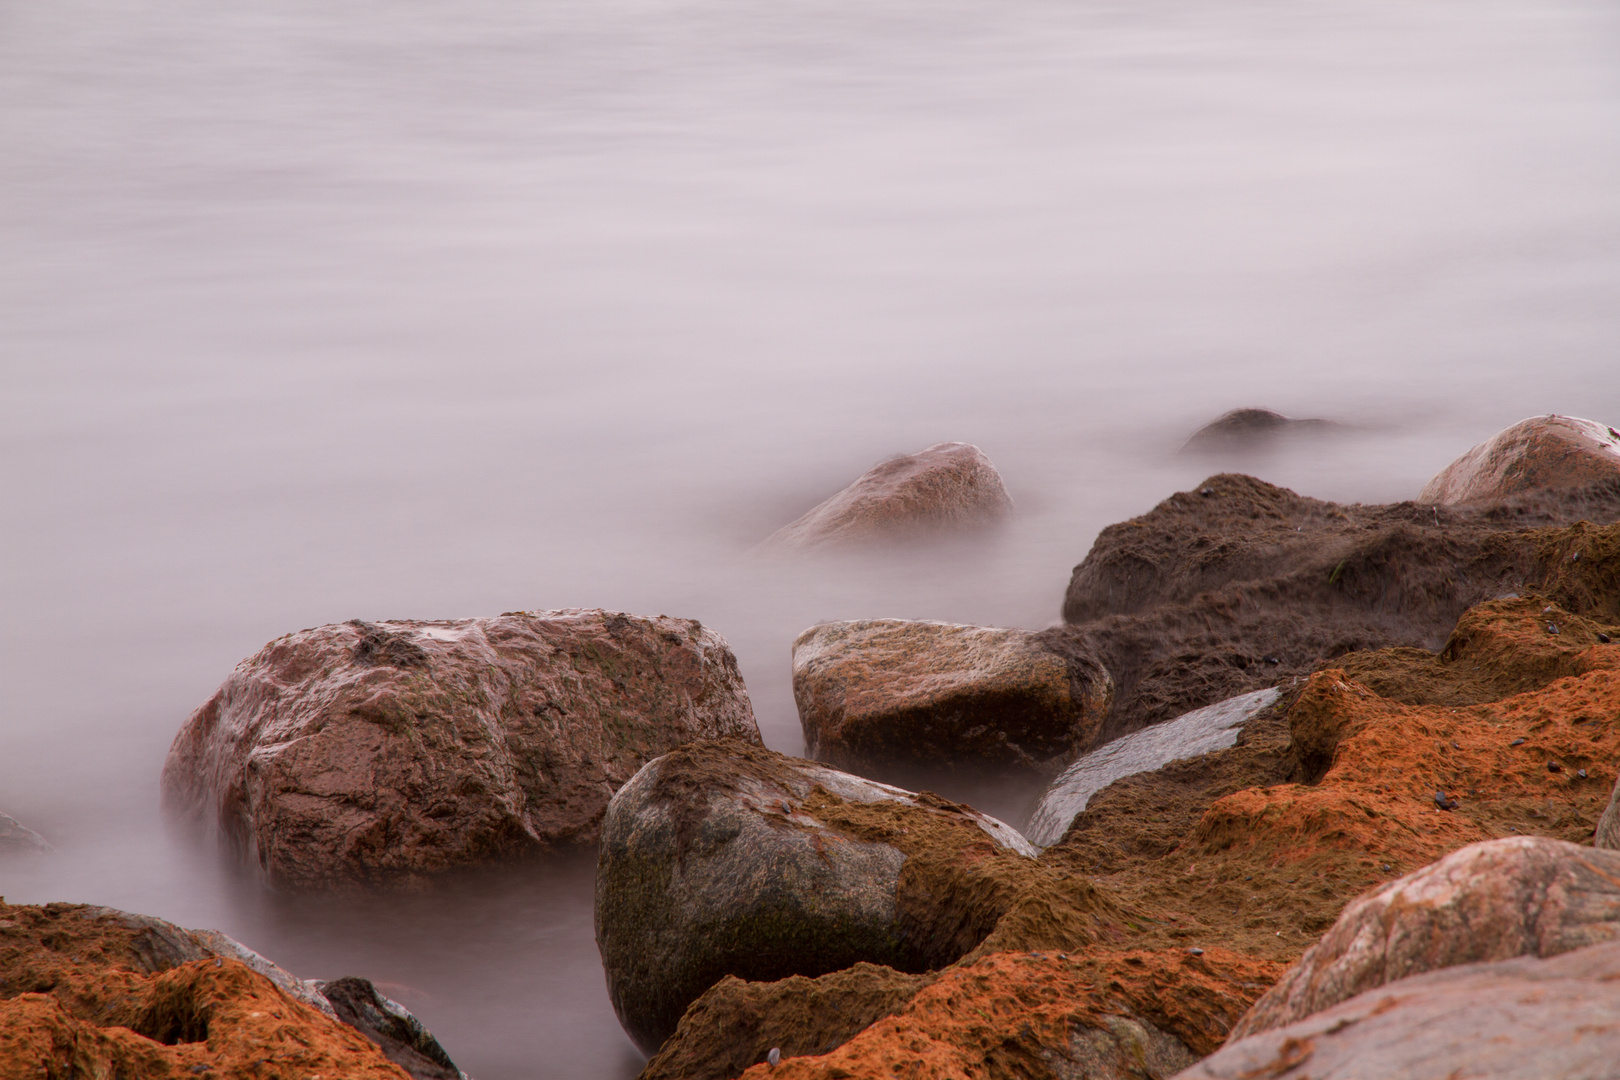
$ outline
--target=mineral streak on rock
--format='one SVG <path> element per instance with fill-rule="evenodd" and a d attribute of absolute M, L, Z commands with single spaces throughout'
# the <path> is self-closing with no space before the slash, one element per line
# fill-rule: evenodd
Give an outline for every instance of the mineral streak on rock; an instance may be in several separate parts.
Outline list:
<path fill-rule="evenodd" d="M 1178 1080 L 1302 1080 L 1306 1077 L 1466 1077 L 1484 1080 L 1540 1080 L 1584 1078 L 1614 1080 L 1620 1072 L 1620 942 L 1587 947 L 1549 959 L 1531 957 L 1456 966 L 1395 981 L 1289 1025 L 1237 1040 L 1174 1078 Z"/>
<path fill-rule="evenodd" d="M 880 540 L 908 539 L 988 526 L 1007 517 L 1013 508 L 998 472 L 978 447 L 962 442 L 942 442 L 910 455 L 901 455 L 879 464 L 846 487 L 777 532 L 764 543 L 766 547 L 803 548 Z"/>
<path fill-rule="evenodd" d="M 1450 506 L 1494 501 L 1516 495 L 1579 487 L 1620 478 L 1620 432 L 1604 424 L 1573 417 L 1548 415 L 1524 419 L 1470 450 L 1433 478 L 1420 493 L 1418 501 Z"/>
<path fill-rule="evenodd" d="M 1181 448 L 1183 453 L 1214 453 L 1257 449 L 1274 443 L 1280 436 L 1330 431 L 1338 427 L 1334 422 L 1323 419 L 1295 419 L 1264 408 L 1239 408 L 1227 412 L 1194 433 Z"/>
<path fill-rule="evenodd" d="M 165 806 L 214 828 L 242 858 L 256 864 L 277 885 L 300 887 L 409 883 L 458 867 L 512 859 L 562 844 L 592 842 L 612 792 L 649 759 L 698 737 L 732 737 L 758 742 L 759 736 L 734 656 L 720 635 L 690 620 L 574 609 L 477 619 L 338 624 L 286 635 L 242 663 L 177 735 L 162 772 Z"/>
<path fill-rule="evenodd" d="M 1189 758 L 1234 745 L 1244 724 L 1258 713 L 1276 703 L 1282 692 L 1275 687 L 1235 697 L 1122 737 L 1080 758 L 1049 786 L 1037 804 L 1025 833 L 1030 842 L 1043 848 L 1059 841 L 1076 815 L 1085 809 L 1092 796 L 1122 777 L 1156 770 L 1172 761 Z"/>
<path fill-rule="evenodd" d="M 1466 846 L 1351 903 L 1326 935 L 1259 1001 L 1233 1030 L 1233 1040 L 1298 1021 L 1365 991 L 1423 972 L 1461 964 L 1502 960 L 1525 955 L 1545 958 L 1620 938 L 1620 852 L 1601 851 L 1546 837 L 1508 837 Z"/>
<path fill-rule="evenodd" d="M 1106 670 L 1081 652 L 1060 650 L 1047 635 L 1027 631 L 910 620 L 883 619 L 819 624 L 803 632 L 793 644 L 793 691 L 810 755 L 852 769 L 898 763 L 963 764 L 1042 770 L 1065 761 L 1091 742 L 1110 704 L 1113 686 Z"/>

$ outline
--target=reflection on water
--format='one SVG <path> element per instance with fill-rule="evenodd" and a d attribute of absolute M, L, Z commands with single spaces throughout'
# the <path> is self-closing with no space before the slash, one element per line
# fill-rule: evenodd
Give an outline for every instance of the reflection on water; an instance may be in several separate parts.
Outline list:
<path fill-rule="evenodd" d="M 0 864 L 0 891 L 13 901 L 90 900 L 227 930 L 306 977 L 362 973 L 398 990 L 478 1078 L 626 1076 L 636 1065 L 609 1009 L 590 933 L 588 858 L 407 897 L 296 901 L 266 897 L 159 827 L 155 782 L 169 738 L 237 661 L 284 631 L 347 618 L 443 618 L 580 604 L 700 618 L 734 643 L 769 744 L 799 749 L 787 646 L 820 619 L 901 616 L 1038 627 L 1055 621 L 1068 573 L 1099 529 L 1233 464 L 1320 498 L 1408 498 L 1449 459 L 1498 428 L 1537 411 L 1620 418 L 1620 140 L 1614 5 L 1580 0 L 1329 0 L 1314 4 L 996 0 L 587 0 L 351 3 L 67 0 L 0 8 L 0 545 L 0 805 L 57 842 L 49 859 Z M 752 545 L 878 460 L 951 438 L 978 443 L 1003 472 L 1020 514 L 984 545 L 783 560 L 749 555 Z M 1176 455 L 1195 427 L 1240 404 L 1349 422 L 1344 431 L 1230 461 Z M 945 774 L 938 790 L 1014 818 L 1025 793 Z"/>

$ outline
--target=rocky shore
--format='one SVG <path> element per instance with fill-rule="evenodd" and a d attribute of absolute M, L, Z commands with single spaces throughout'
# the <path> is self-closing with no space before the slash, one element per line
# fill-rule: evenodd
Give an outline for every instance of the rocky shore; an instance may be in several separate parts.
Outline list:
<path fill-rule="evenodd" d="M 563 845 L 597 845 L 595 933 L 616 1015 L 649 1060 L 641 1078 L 1273 1078 L 1379 1076 L 1620 1077 L 1620 784 L 1620 433 L 1589 421 L 1544 416 L 1518 424 L 1462 456 L 1412 501 L 1372 507 L 1322 502 L 1241 474 L 1219 474 L 1100 534 L 1061 595 L 1063 624 L 1037 630 L 881 619 L 815 625 L 793 643 L 793 684 L 810 759 L 765 749 L 734 657 L 720 634 L 692 620 L 573 609 L 450 621 L 355 621 L 288 634 L 247 659 L 179 730 L 161 776 L 164 803 L 276 889 L 410 888 L 465 867 L 533 858 Z M 462 1077 L 427 1028 L 360 977 L 304 982 L 228 937 L 100 907 L 0 904 L 0 1076 Z M 997 520 L 1011 510 L 998 474 L 975 446 L 944 444 L 884 464 L 776 535 L 774 548 L 897 542 Z M 1036 807 L 1025 832 L 962 804 L 877 779 L 901 763 L 970 767 L 1022 778 Z M 1187 450 L 1325 425 L 1246 410 L 1221 418 Z M 0 814 L 7 858 L 50 858 L 45 839 Z"/>

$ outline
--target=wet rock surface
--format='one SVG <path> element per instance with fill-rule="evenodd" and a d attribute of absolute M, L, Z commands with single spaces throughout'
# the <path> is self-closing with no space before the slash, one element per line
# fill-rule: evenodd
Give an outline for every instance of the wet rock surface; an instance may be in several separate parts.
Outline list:
<path fill-rule="evenodd" d="M 759 738 L 745 688 L 729 647 L 717 633 L 690 620 L 573 609 L 441 622 L 351 622 L 287 634 L 244 662 L 180 730 L 162 771 L 165 806 L 176 815 L 203 822 L 277 885 L 299 887 L 406 884 L 458 867 L 515 859 L 559 845 L 592 842 L 613 791 L 647 761 L 695 737 Z"/>
<path fill-rule="evenodd" d="M 943 442 L 909 455 L 897 456 L 872 468 L 845 488 L 773 534 L 764 545 L 786 549 L 807 548 L 887 540 L 906 540 L 983 528 L 1007 517 L 1013 508 L 998 471 L 978 447 L 962 442 Z"/>
<path fill-rule="evenodd" d="M 0 812 L 0 855 L 29 853 L 33 854 L 44 853 L 52 848 L 43 836 L 3 812 Z"/>
<path fill-rule="evenodd" d="M 1601 423 L 1568 416 L 1550 415 L 1529 418 L 1508 428 L 1475 447 L 1437 474 L 1420 493 L 1418 501 L 1451 506 L 1495 501 L 1517 495 L 1577 487 L 1620 478 L 1620 431 Z"/>
<path fill-rule="evenodd" d="M 1547 1080 L 1554 1077 L 1614 1080 L 1620 1069 L 1620 944 L 1603 944 L 1548 959 L 1529 958 L 1458 966 L 1393 982 L 1293 1024 L 1236 1041 L 1178 1075 L 1175 1080 L 1297 1080 L 1344 1077 L 1465 1077 L 1493 1080 Z"/>
<path fill-rule="evenodd" d="M 386 1057 L 418 1080 L 462 1080 L 463 1075 L 433 1035 L 404 1007 L 378 993 L 371 982 L 363 978 L 348 976 L 316 984 L 319 992 L 330 1004 L 337 1019 L 360 1032 L 380 1048 Z"/>
<path fill-rule="evenodd" d="M 793 688 L 809 755 L 839 766 L 859 769 L 904 763 L 957 764 L 973 767 L 1051 769 L 1090 744 L 1110 705 L 1113 683 L 1104 669 L 1084 653 L 1063 650 L 1050 634 L 926 621 L 884 619 L 820 624 L 803 632 L 793 644 Z"/>
<path fill-rule="evenodd" d="M 151 917 L 85 905 L 7 905 L 0 901 L 0 1075 L 188 1077 L 204 1074 L 302 1080 L 314 1075 L 397 1080 L 461 1077 L 452 1064 L 439 1072 L 404 1071 L 385 1056 L 386 1039 L 373 1040 L 340 1020 L 315 983 L 298 979 L 217 931 L 191 931 Z M 417 1020 L 401 1010 L 401 1018 L 433 1042 Z"/>

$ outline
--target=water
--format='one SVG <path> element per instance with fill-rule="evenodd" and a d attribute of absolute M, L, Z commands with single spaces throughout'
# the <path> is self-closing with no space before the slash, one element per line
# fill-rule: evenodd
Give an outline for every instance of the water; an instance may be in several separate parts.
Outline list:
<path fill-rule="evenodd" d="M 632 1076 L 640 1061 L 611 1015 L 591 937 L 589 858 L 367 901 L 272 897 L 160 827 L 155 781 L 170 738 L 237 661 L 284 631 L 355 617 L 455 617 L 575 604 L 698 617 L 737 649 L 768 744 L 801 748 L 788 679 L 788 642 L 818 619 L 896 615 L 1036 627 L 1055 621 L 1068 572 L 1100 529 L 1229 464 L 1176 456 L 1187 433 L 1227 408 L 1249 404 L 1348 422 L 1343 435 L 1235 464 L 1314 496 L 1378 501 L 1406 497 L 1469 445 L 1527 414 L 1556 411 L 1620 421 L 1620 8 L 1574 0 L 1317 0 L 1313 3 L 1067 0 L 470 0 L 446 2 L 6 0 L 0 12 L 0 805 L 56 842 L 54 856 L 0 863 L 0 889 L 10 901 L 87 900 L 228 931 L 304 976 L 369 975 L 414 1008 L 479 1079 Z M 783 561 L 750 556 L 751 545 L 881 458 L 947 438 L 977 442 L 1001 468 L 1021 514 L 995 541 L 926 552 Z M 1015 818 L 1027 793 L 983 789 L 958 791 Z"/>

